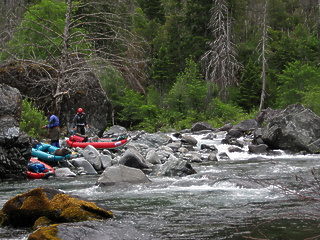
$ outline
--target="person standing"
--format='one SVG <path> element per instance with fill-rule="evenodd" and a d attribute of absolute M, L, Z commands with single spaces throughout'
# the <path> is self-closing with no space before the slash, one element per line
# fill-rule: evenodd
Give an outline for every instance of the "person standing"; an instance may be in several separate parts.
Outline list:
<path fill-rule="evenodd" d="M 49 130 L 49 133 L 51 141 L 51 145 L 56 147 L 60 148 L 59 140 L 60 136 L 59 119 L 56 115 L 52 114 L 52 112 L 48 112 L 46 115 L 48 118 L 48 125 L 41 126 L 43 127 L 41 128 L 45 128 Z"/>
<path fill-rule="evenodd" d="M 85 127 L 89 128 L 88 127 L 86 116 L 86 114 L 84 113 L 82 108 L 79 108 L 76 115 L 75 116 L 73 120 L 73 128 L 74 132 L 79 133 L 82 135 L 85 135 Z"/>

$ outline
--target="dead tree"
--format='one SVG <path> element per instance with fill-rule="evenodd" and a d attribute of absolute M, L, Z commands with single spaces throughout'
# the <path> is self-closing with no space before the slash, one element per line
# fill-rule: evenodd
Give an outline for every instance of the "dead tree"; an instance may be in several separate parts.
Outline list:
<path fill-rule="evenodd" d="M 107 3 L 103 1 L 81 1 L 68 0 L 64 3 L 66 8 L 65 17 L 60 18 L 65 22 L 63 27 L 59 26 L 52 20 L 29 9 L 26 9 L 30 17 L 21 20 L 21 27 L 14 30 L 19 31 L 25 31 L 29 34 L 21 35 L 28 39 L 28 35 L 37 36 L 35 39 L 46 40 L 48 45 L 40 45 L 37 41 L 29 40 L 20 45 L 21 49 L 28 47 L 27 55 L 22 56 L 18 54 L 15 46 L 6 45 L 0 46 L 0 51 L 5 52 L 9 58 L 6 59 L 22 62 L 35 63 L 39 66 L 51 67 L 55 74 L 50 74 L 52 81 L 56 83 L 56 87 L 52 91 L 53 102 L 52 106 L 58 115 L 60 113 L 61 103 L 63 96 L 79 91 L 85 91 L 82 87 L 82 83 L 85 79 L 84 75 L 104 70 L 111 66 L 120 70 L 123 74 L 124 78 L 129 81 L 129 85 L 134 86 L 136 90 L 144 93 L 145 90 L 140 82 L 143 81 L 146 63 L 144 65 L 144 53 L 133 33 L 132 34 L 123 21 L 124 17 L 111 12 L 105 11 Z M 40 49 L 45 52 L 46 56 L 40 58 L 33 52 Z M 28 21 L 30 24 L 23 25 Z M 111 45 L 116 47 L 107 47 Z"/>
<path fill-rule="evenodd" d="M 263 109 L 266 95 L 266 68 L 267 64 L 266 55 L 266 44 L 268 36 L 267 35 L 267 2 L 266 0 L 264 7 L 263 21 L 262 28 L 263 29 L 261 41 L 261 53 L 262 67 L 262 71 L 261 75 L 262 85 L 260 101 L 259 112 Z"/>
<path fill-rule="evenodd" d="M 206 80 L 210 82 L 210 87 L 208 95 L 208 101 L 212 98 L 213 87 L 217 86 L 220 98 L 227 101 L 228 92 L 228 88 L 234 85 L 237 81 L 236 77 L 235 75 L 240 66 L 236 59 L 236 47 L 232 41 L 231 26 L 231 19 L 229 15 L 228 10 L 226 3 L 226 0 L 213 0 L 213 6 L 210 11 L 211 17 L 208 28 L 210 29 L 212 34 L 213 40 L 208 43 L 210 49 L 201 57 L 204 62 L 205 68 L 205 76 Z"/>

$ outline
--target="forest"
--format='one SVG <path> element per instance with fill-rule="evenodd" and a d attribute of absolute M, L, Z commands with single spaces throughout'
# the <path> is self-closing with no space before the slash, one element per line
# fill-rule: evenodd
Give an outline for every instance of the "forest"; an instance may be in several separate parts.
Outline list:
<path fill-rule="evenodd" d="M 74 55 L 87 63 L 88 70 L 95 73 L 111 102 L 113 113 L 108 121 L 132 128 L 140 128 L 152 131 L 189 128 L 191 124 L 197 121 L 205 121 L 218 128 L 227 121 L 233 123 L 247 118 L 251 118 L 264 108 L 281 109 L 293 103 L 300 103 L 320 115 L 320 72 L 319 64 L 320 44 L 320 0 L 106 0 L 0 0 L 0 65 L 11 61 L 26 60 L 57 68 L 59 73 L 56 80 L 58 84 L 57 89 L 53 89 L 52 95 L 56 96 L 73 87 L 68 74 L 73 67 L 70 60 Z"/>

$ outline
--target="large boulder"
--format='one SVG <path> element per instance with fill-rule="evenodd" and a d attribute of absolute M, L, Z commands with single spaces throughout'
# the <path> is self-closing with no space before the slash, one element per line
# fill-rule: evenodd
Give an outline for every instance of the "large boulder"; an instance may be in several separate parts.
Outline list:
<path fill-rule="evenodd" d="M 107 125 L 107 116 L 110 104 L 107 96 L 95 74 L 86 66 L 84 62 L 78 59 L 70 59 L 70 65 L 74 71 L 70 71 L 67 77 L 69 81 L 63 85 L 65 89 L 61 92 L 62 100 L 61 111 L 59 116 L 61 126 L 65 127 L 71 131 L 72 120 L 77 111 L 77 109 L 81 107 L 87 115 L 89 125 L 86 134 L 92 136 L 97 135 L 101 136 Z M 4 83 L 10 86 L 18 89 L 23 96 L 34 99 L 37 106 L 44 111 L 53 110 L 53 97 L 56 93 L 58 75 L 57 66 L 52 63 L 43 64 L 25 61 L 20 61 L 8 63 L 4 65 L 0 66 L 0 83 Z"/>
<path fill-rule="evenodd" d="M 117 184 L 122 183 L 138 184 L 139 183 L 149 183 L 150 181 L 147 177 L 140 169 L 129 167 L 122 165 L 115 165 L 110 167 L 106 168 L 99 178 L 97 182 L 98 185 L 106 185 L 108 186 Z"/>
<path fill-rule="evenodd" d="M 188 161 L 184 160 L 180 160 L 172 155 L 168 158 L 168 159 L 164 164 L 160 164 L 154 165 L 153 172 L 149 175 L 156 176 L 160 176 L 179 177 L 183 177 L 188 175 L 195 174 L 196 172 Z"/>
<path fill-rule="evenodd" d="M 296 152 L 305 151 L 309 153 L 319 153 L 320 149 L 320 117 L 315 114 L 314 112 L 300 104 L 295 104 L 289 106 L 271 119 L 267 125 L 263 130 L 262 139 L 270 148 L 275 149 L 292 150 L 290 151 Z"/>
<path fill-rule="evenodd" d="M 40 225 L 44 225 L 92 220 L 100 220 L 114 217 L 112 212 L 96 205 L 95 203 L 86 201 L 79 198 L 66 194 L 59 190 L 48 188 L 36 188 L 24 193 L 16 196 L 12 198 L 5 203 L 0 211 L 0 225 L 4 226 L 21 227 L 32 227 L 36 228 Z"/>
<path fill-rule="evenodd" d="M 8 86 L 0 83 L 0 179 L 13 178 L 26 178 L 27 164 L 31 157 L 31 145 L 29 137 L 24 133 L 20 131 L 19 125 L 21 113 L 21 103 L 22 99 L 21 95 L 17 89 Z"/>
<path fill-rule="evenodd" d="M 146 160 L 136 149 L 132 148 L 128 148 L 121 157 L 118 163 L 129 167 L 137 168 L 143 170 L 150 169 L 152 168 L 152 164 L 147 161 Z"/>

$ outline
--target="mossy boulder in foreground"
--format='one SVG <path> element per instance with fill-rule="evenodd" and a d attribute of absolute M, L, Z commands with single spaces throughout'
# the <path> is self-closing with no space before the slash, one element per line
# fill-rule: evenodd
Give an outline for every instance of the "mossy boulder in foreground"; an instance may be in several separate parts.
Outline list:
<path fill-rule="evenodd" d="M 23 194 L 21 194 L 12 198 L 6 202 L 0 212 L 0 225 L 4 226 L 23 227 L 31 227 L 36 228 L 44 225 L 74 222 L 93 220 L 100 220 L 109 218 L 113 218 L 113 212 L 98 207 L 95 203 L 86 201 L 76 197 L 68 195 L 59 190 L 48 188 L 36 188 Z"/>

